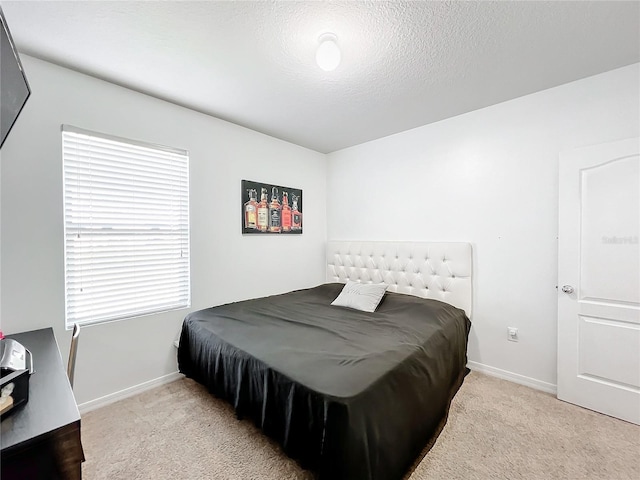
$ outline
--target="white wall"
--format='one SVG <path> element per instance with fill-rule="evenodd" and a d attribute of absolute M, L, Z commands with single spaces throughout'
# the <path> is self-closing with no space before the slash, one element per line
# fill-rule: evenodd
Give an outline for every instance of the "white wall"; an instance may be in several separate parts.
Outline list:
<path fill-rule="evenodd" d="M 226 122 L 29 57 L 21 56 L 33 93 L 1 151 L 1 305 L 2 331 L 9 333 L 53 326 L 65 361 L 71 333 L 64 329 L 63 214 L 61 147 L 61 124 L 68 124 L 113 135 L 187 149 L 190 153 L 192 310 L 231 301 L 316 285 L 324 280 L 326 160 L 323 155 Z M 176 372 L 175 350 L 173 344 L 187 309 L 82 328 L 76 368 L 75 391 L 78 403 L 84 403 Z M 301 188 L 304 192 L 304 233 L 298 236 L 258 237 L 240 235 L 240 179 L 247 179 Z"/>
<path fill-rule="evenodd" d="M 475 273 L 473 323 L 469 349 L 471 364 L 496 374 L 553 392 L 556 383 L 558 154 L 561 150 L 638 136 L 640 95 L 639 64 L 630 66 L 333 153 L 328 156 L 328 240 L 434 240 L 467 241 L 473 243 Z M 518 327 L 520 339 L 519 343 L 507 342 L 507 326 Z"/>

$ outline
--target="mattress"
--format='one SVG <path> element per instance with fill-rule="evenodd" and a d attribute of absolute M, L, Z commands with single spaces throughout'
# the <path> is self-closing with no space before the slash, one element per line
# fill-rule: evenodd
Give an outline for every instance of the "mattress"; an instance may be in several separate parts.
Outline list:
<path fill-rule="evenodd" d="M 451 399 L 460 385 L 466 370 L 466 351 L 470 322 L 463 311 L 443 302 L 387 292 L 374 314 L 330 305 L 345 285 L 336 283 L 279 295 L 233 303 L 191 313 L 184 319 L 178 351 L 179 370 L 207 387 L 212 393 L 231 402 L 239 417 L 249 417 L 268 435 L 277 440 L 288 455 L 323 479 L 345 479 L 396 480 L 403 476 L 445 419 Z"/>

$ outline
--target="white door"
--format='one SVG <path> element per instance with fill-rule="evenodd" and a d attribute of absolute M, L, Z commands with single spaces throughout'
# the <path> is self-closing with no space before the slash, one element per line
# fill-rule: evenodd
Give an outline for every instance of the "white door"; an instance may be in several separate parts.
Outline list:
<path fill-rule="evenodd" d="M 640 139 L 636 138 L 574 150 L 561 154 L 559 176 L 558 372 L 557 394 L 560 399 L 640 425 Z"/>

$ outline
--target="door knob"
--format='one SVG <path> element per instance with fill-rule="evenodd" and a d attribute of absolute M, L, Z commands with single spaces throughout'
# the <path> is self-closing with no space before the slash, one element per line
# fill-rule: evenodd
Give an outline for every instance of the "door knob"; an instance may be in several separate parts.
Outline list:
<path fill-rule="evenodd" d="M 573 293 L 574 292 L 574 288 L 570 285 L 564 285 L 562 288 L 562 292 L 569 294 Z"/>

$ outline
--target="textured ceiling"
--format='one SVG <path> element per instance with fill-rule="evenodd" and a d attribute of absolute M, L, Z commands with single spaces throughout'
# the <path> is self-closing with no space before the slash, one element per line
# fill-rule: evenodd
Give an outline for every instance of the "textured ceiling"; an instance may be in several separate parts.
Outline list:
<path fill-rule="evenodd" d="M 326 153 L 640 61 L 640 2 L 585 1 L 573 2 L 418 2 L 393 1 L 389 2 L 247 1 L 76 2 L 0 1 L 15 41 L 22 52 Z M 342 53 L 342 63 L 334 72 L 324 72 L 313 63 L 318 36 L 327 30 L 336 34 Z"/>

